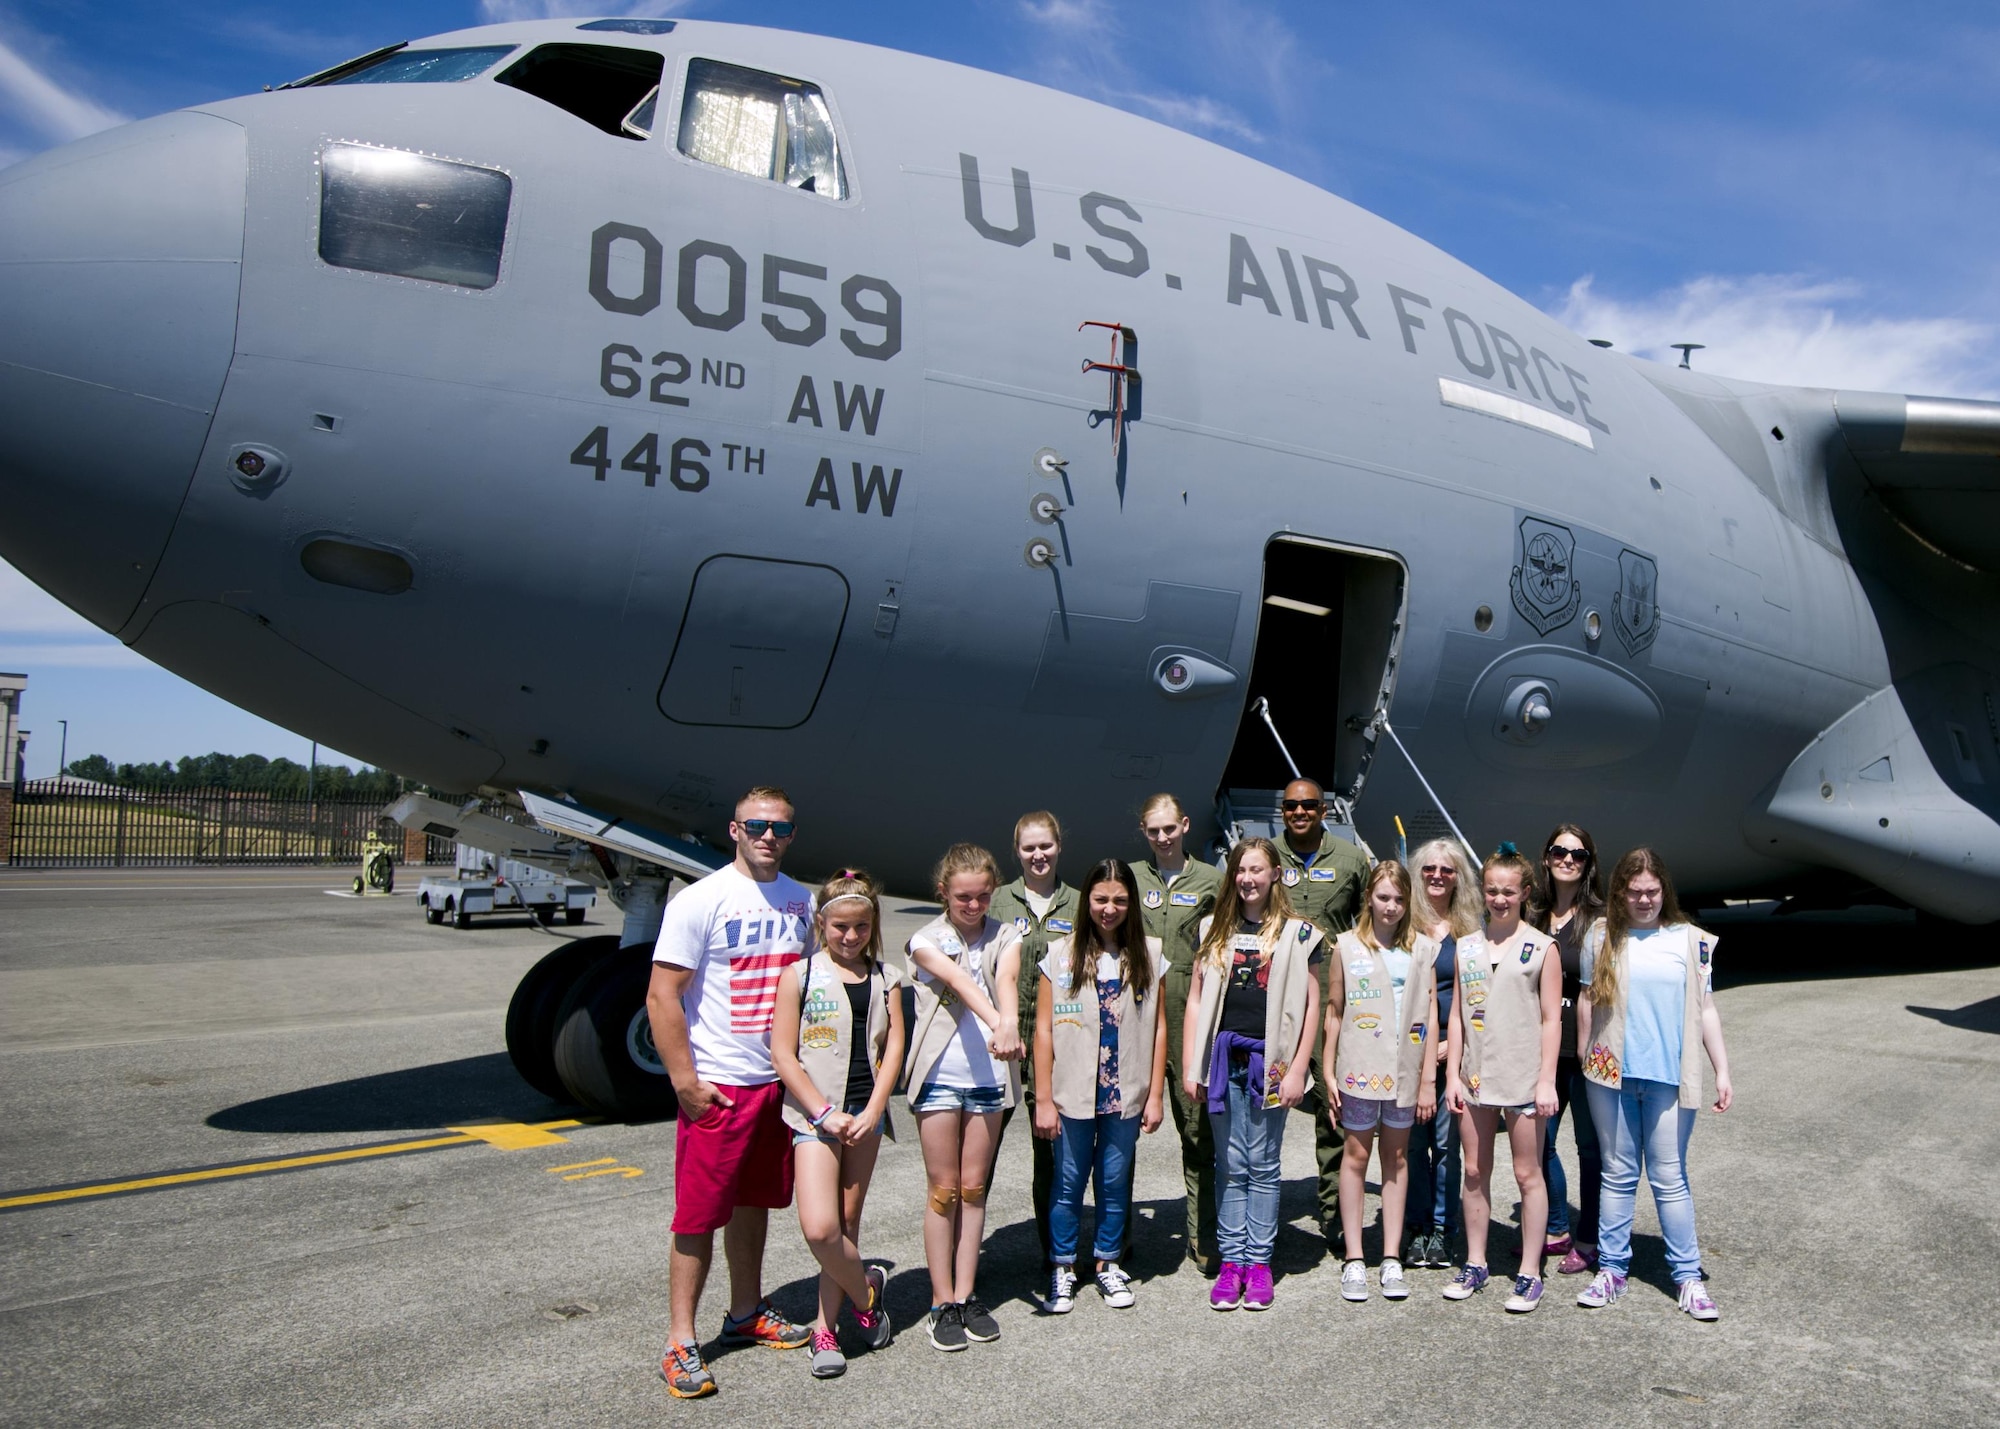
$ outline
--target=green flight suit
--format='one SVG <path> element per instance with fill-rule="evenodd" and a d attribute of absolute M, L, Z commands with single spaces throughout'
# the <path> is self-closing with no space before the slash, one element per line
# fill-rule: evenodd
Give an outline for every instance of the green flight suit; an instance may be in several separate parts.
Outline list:
<path fill-rule="evenodd" d="M 1323 832 L 1318 850 L 1309 859 L 1300 855 L 1282 835 L 1276 842 L 1281 858 L 1280 873 L 1295 914 L 1313 922 L 1326 936 L 1329 951 L 1336 936 L 1353 926 L 1360 913 L 1361 892 L 1370 864 L 1355 844 L 1329 832 Z M 1344 1147 L 1344 1134 L 1332 1124 L 1319 1089 L 1328 1085 L 1329 1074 L 1323 1062 L 1323 1037 L 1316 1030 L 1312 1068 L 1316 1092 L 1307 1101 L 1314 1114 L 1318 1174 L 1318 1213 L 1322 1230 L 1330 1230 L 1339 1219 L 1339 1173 Z M 1321 1024 L 1329 994 L 1329 980 L 1339 961 L 1330 953 L 1319 965 Z"/>
<path fill-rule="evenodd" d="M 1168 968 L 1163 980 L 1164 1014 L 1167 1020 L 1167 1086 L 1181 1143 L 1186 1193 L 1186 1246 L 1189 1257 L 1205 1264 L 1217 1262 L 1215 1184 L 1215 1150 L 1205 1101 L 1191 1101 L 1184 1092 L 1182 1067 L 1183 1026 L 1201 920 L 1213 914 L 1222 882 L 1218 870 L 1191 858 L 1169 886 L 1152 862 L 1131 864 L 1138 886 L 1145 934 L 1160 939 Z"/>
<path fill-rule="evenodd" d="M 1018 879 L 996 891 L 988 915 L 1003 923 L 1012 923 L 1022 934 L 1019 973 L 1019 1029 L 1024 1051 L 1021 1066 L 1022 1104 L 1028 1106 L 1032 1146 L 1032 1197 L 1036 1226 L 1045 1266 L 1051 1255 L 1049 1216 L 1054 1184 L 1054 1143 L 1032 1135 L 1033 1075 L 1033 1043 L 1036 1018 L 1039 966 L 1053 940 L 1072 934 L 1081 911 L 1079 890 L 1059 882 L 1046 914 L 1038 918 L 1027 901 L 1025 881 Z M 1002 1138 L 1015 1110 L 1009 1107 L 1001 1124 Z M 996 1137 L 995 1156 L 997 1161 L 1000 1139 Z"/>

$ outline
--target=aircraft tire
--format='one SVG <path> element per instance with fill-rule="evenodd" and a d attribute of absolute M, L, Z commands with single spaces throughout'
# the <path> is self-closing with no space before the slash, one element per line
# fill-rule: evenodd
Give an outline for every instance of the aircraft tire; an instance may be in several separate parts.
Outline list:
<path fill-rule="evenodd" d="M 624 949 L 600 962 L 574 983 L 557 1014 L 554 1052 L 557 1072 L 574 1100 L 597 1113 L 630 1122 L 661 1119 L 673 1115 L 678 1105 L 673 1086 L 654 1050 L 645 998 L 651 978 L 652 947 L 643 944 Z"/>
<path fill-rule="evenodd" d="M 448 900 L 447 905 L 447 911 L 451 917 L 454 928 L 461 930 L 468 930 L 471 926 L 471 914 L 462 903 L 455 903 Z"/>
<path fill-rule="evenodd" d="M 538 961 L 521 979 L 510 1002 L 505 1025 L 505 1038 L 509 1055 L 520 1075 L 535 1089 L 556 1100 L 568 1103 L 572 1098 L 557 1071 L 554 1058 L 556 1015 L 573 984 L 618 947 L 616 934 L 568 941 Z"/>

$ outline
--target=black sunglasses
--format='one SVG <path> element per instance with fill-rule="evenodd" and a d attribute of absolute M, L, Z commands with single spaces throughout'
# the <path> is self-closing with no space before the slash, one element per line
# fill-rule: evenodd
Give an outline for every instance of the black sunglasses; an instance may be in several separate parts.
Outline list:
<path fill-rule="evenodd" d="M 791 838 L 795 831 L 795 822 L 790 820 L 773 820 L 753 818 L 738 821 L 738 827 L 752 838 L 761 837 L 768 831 L 781 839 Z"/>
<path fill-rule="evenodd" d="M 1288 812 L 1298 810 L 1315 810 L 1324 806 L 1321 800 L 1301 800 L 1283 800 L 1281 806 L 1283 811 Z"/>
<path fill-rule="evenodd" d="M 1591 862 L 1591 856 L 1588 850 L 1552 844 L 1545 851 L 1545 858 L 1551 861 L 1571 861 L 1581 865 Z"/>

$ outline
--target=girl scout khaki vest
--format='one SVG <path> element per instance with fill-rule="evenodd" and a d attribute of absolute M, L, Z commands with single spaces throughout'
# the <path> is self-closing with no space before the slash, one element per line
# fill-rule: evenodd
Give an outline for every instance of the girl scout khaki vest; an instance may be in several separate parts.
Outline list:
<path fill-rule="evenodd" d="M 797 965 L 801 988 L 801 1021 L 799 1037 L 799 1062 L 822 1096 L 820 1104 L 807 1108 L 788 1092 L 782 1109 L 785 1122 L 798 1132 L 812 1131 L 810 1118 L 829 1102 L 839 1108 L 845 1099 L 852 1045 L 852 1013 L 845 982 L 831 957 L 821 949 Z M 879 963 L 869 972 L 866 1037 L 872 1067 L 878 1075 L 889 1028 L 888 1004 L 901 980 L 899 972 Z M 891 1134 L 885 1119 L 884 1134 Z"/>
<path fill-rule="evenodd" d="M 1309 959 L 1324 937 L 1317 927 L 1302 918 L 1287 920 L 1271 956 L 1264 1043 L 1266 1073 L 1265 1108 L 1274 1108 L 1280 1104 L 1280 1082 L 1289 1069 L 1291 1056 L 1297 1048 L 1307 1009 L 1308 985 L 1313 977 Z M 1205 1087 L 1214 1040 L 1219 1031 L 1228 976 L 1226 967 L 1219 971 L 1211 965 L 1204 974 L 1201 1000 L 1192 1013 L 1201 1032 L 1198 1063 L 1188 1071 Z M 1202 921 L 1199 937 L 1206 939 L 1213 918 Z M 1313 1082 L 1308 1072 L 1308 1090 Z"/>
<path fill-rule="evenodd" d="M 1100 1047 L 1100 1010 L 1094 969 L 1075 990 L 1067 984 L 1072 954 L 1072 938 L 1052 941 L 1047 958 L 1059 976 L 1050 977 L 1056 1000 L 1052 1008 L 1052 1097 L 1060 1114 L 1079 1121 L 1095 1117 Z M 1122 979 L 1119 996 L 1118 1063 L 1122 1117 L 1141 1115 L 1150 1088 L 1157 1021 L 1162 1012 L 1161 939 L 1146 937 L 1145 954 L 1156 966 L 1144 1000 L 1134 1000 L 1129 979 Z"/>
<path fill-rule="evenodd" d="M 1716 937 L 1694 924 L 1671 925 L 1662 931 L 1683 930 L 1687 940 L 1687 985 L 1684 999 L 1678 1106 L 1696 1110 L 1708 1099 L 1699 1021 L 1703 997 L 1710 985 Z M 1593 1000 L 1590 1045 L 1582 1060 L 1585 1079 L 1611 1088 L 1621 1087 L 1625 1024 L 1625 988 L 1622 984 L 1616 1007 L 1602 1007 Z M 1585 946 L 1593 958 L 1601 956 L 1608 925 L 1601 919 L 1586 934 Z"/>
<path fill-rule="evenodd" d="M 970 1035 L 986 1037 L 983 1029 L 948 988 L 913 975 L 914 998 L 912 1046 L 915 1050 L 909 1062 L 902 1088 L 921 1088 L 962 1024 Z M 986 989 L 998 1010 L 997 986 L 1002 957 L 1009 947 L 1021 942 L 1015 927 L 987 917 L 979 939 L 969 948 L 945 914 L 938 916 L 912 936 L 911 945 L 922 941 L 968 969 L 975 957 Z M 1010 1060 L 1005 1065 L 1003 1108 L 1014 1106 L 1019 1094 L 1018 1063 Z"/>
<path fill-rule="evenodd" d="M 1491 961 L 1492 946 L 1483 932 L 1476 932 L 1457 942 L 1458 995 L 1464 1035 L 1461 1057 L 1461 1079 L 1474 1105 L 1510 1107 L 1533 1103 L 1541 1064 L 1541 1022 L 1540 979 L 1542 967 L 1554 946 L 1553 938 L 1524 924 L 1496 968 Z"/>
<path fill-rule="evenodd" d="M 1342 1094 L 1395 1102 L 1400 1107 L 1415 1106 L 1422 1081 L 1426 1043 L 1436 1035 L 1428 1021 L 1435 981 L 1436 942 L 1423 934 L 1415 937 L 1400 1017 L 1396 1015 L 1394 989 L 1386 956 L 1350 930 L 1339 935 L 1333 951 L 1344 974 L 1344 1005 L 1332 1079 Z"/>

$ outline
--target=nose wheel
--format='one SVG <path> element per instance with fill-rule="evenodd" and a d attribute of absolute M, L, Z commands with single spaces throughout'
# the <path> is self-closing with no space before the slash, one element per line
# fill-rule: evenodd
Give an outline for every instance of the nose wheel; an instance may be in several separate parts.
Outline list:
<path fill-rule="evenodd" d="M 654 1047 L 645 1001 L 653 967 L 649 942 L 621 948 L 616 934 L 571 941 L 543 958 L 525 975 L 511 1000 L 506 1023 L 507 1052 L 525 1081 L 549 1097 L 627 1122 L 671 1117 L 679 1105 L 663 1063 Z"/>

